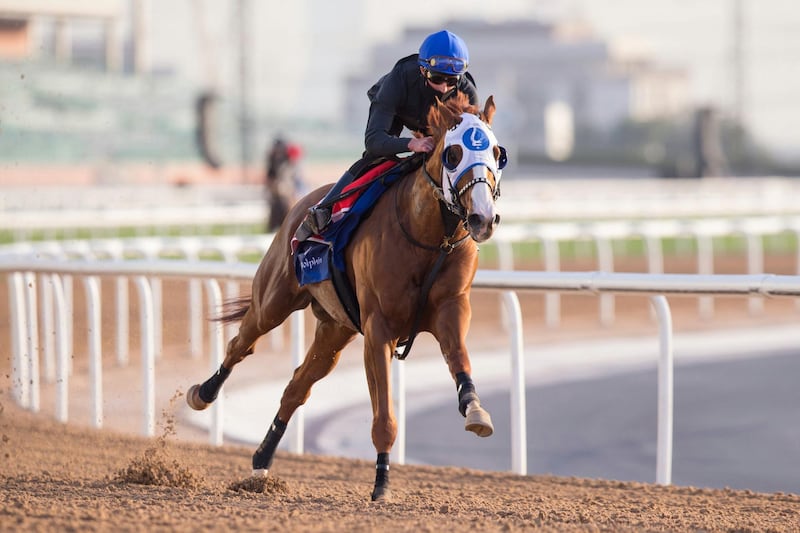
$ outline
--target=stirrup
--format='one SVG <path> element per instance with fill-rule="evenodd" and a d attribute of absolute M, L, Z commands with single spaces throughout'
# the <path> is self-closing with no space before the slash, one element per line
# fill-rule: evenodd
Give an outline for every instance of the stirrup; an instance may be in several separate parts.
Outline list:
<path fill-rule="evenodd" d="M 315 234 L 321 234 L 331 221 L 331 209 L 326 207 L 313 207 L 308 210 L 308 213 L 303 223 L 307 223 L 310 230 Z"/>
<path fill-rule="evenodd" d="M 294 237 L 298 242 L 304 242 L 315 234 L 312 230 L 307 220 L 303 220 L 303 221 L 300 225 L 295 232 Z"/>
<path fill-rule="evenodd" d="M 304 219 L 296 231 L 294 237 L 301 242 L 306 240 L 314 235 L 319 235 L 327 226 L 331 218 L 331 212 L 330 208 L 320 207 L 311 207 L 308 211 Z"/>

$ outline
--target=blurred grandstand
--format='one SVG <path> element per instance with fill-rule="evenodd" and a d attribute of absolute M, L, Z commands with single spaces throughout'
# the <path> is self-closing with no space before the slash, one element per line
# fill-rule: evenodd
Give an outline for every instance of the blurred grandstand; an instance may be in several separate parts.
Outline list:
<path fill-rule="evenodd" d="M 357 71 L 329 63 L 334 52 L 315 58 L 330 75 L 315 76 L 312 84 L 300 77 L 301 61 L 276 78 L 300 79 L 297 85 L 323 93 L 333 85 L 346 87 L 338 106 L 343 117 L 314 118 L 284 109 L 271 83 L 277 83 L 266 36 L 250 35 L 251 41 L 225 42 L 227 83 L 222 89 L 183 75 L 180 64 L 153 61 L 146 45 L 147 0 L 97 0 L 89 3 L 66 0 L 0 0 L 0 181 L 4 184 L 67 183 L 129 183 L 260 182 L 264 152 L 277 131 L 292 131 L 292 137 L 307 148 L 307 168 L 311 184 L 333 180 L 360 153 L 367 110 L 366 89 L 398 58 L 413 52 L 432 27 L 407 27 L 396 40 L 372 47 Z M 696 108 L 688 93 L 689 74 L 680 66 L 666 65 L 636 48 L 600 39 L 586 23 L 515 20 L 490 22 L 461 20 L 444 23 L 469 41 L 474 72 L 482 95 L 495 94 L 499 105 L 495 128 L 512 152 L 518 178 L 538 174 L 563 175 L 566 166 L 576 175 L 598 176 L 602 166 L 613 176 L 793 175 L 797 169 L 783 168 L 755 144 L 724 109 Z M 192 29 L 198 57 L 217 44 L 204 39 L 198 20 L 188 17 L 177 23 Z M 245 70 L 248 59 L 273 75 L 268 81 L 246 72 L 231 75 L 232 56 Z M 246 23 L 245 2 L 228 2 L 225 9 L 237 15 L 229 20 Z M 237 29 L 222 32 L 227 36 L 245 35 Z M 254 12 L 265 7 L 250 4 Z"/>
<path fill-rule="evenodd" d="M 198 152 L 195 140 L 196 119 L 193 98 L 195 89 L 174 76 L 146 76 L 139 73 L 135 42 L 123 42 L 119 35 L 123 9 L 119 0 L 106 0 L 79 4 L 67 1 L 0 0 L 0 134 L 0 160 L 17 165 L 40 164 L 68 166 L 109 163 L 105 169 L 93 169 L 92 182 L 124 179 L 110 164 L 121 161 L 154 163 L 198 160 Z M 4 173 L 10 182 L 11 169 Z"/>
<path fill-rule="evenodd" d="M 133 77 L 118 73 L 86 70 L 77 71 L 70 67 L 30 61 L 24 64 L 6 63 L 0 65 L 0 91 L 2 95 L 2 125 L 4 142 L 0 143 L 0 159 L 22 162 L 79 163 L 87 160 L 146 160 L 150 161 L 192 159 L 197 157 L 194 136 L 195 119 L 192 101 L 185 96 L 193 91 L 188 87 L 182 87 L 174 79 Z"/>
<path fill-rule="evenodd" d="M 743 174 L 791 174 L 754 142 L 732 114 L 714 106 L 697 106 L 691 99 L 690 73 L 681 66 L 661 62 L 635 41 L 613 41 L 600 38 L 589 24 L 576 18 L 555 22 L 520 20 L 499 23 L 473 20 L 450 20 L 443 25 L 470 42 L 471 68 L 482 94 L 490 90 L 501 104 L 493 126 L 519 162 L 581 166 L 589 176 L 594 172 L 588 167 L 617 167 L 641 167 L 641 173 L 665 177 L 695 177 Z M 415 49 L 431 29 L 427 27 L 408 27 L 399 40 L 372 49 L 368 68 L 348 78 L 347 112 L 353 126 L 365 123 L 367 110 L 362 95 L 375 80 L 375 74 Z"/>

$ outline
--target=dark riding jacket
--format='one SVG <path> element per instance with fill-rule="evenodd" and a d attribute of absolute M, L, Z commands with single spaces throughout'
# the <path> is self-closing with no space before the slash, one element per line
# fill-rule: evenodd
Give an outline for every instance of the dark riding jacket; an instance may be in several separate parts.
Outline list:
<path fill-rule="evenodd" d="M 420 70 L 418 62 L 418 54 L 413 54 L 398 61 L 389 73 L 380 78 L 367 92 L 370 102 L 369 115 L 365 133 L 365 159 L 372 157 L 391 156 L 408 151 L 409 138 L 399 138 L 404 126 L 412 131 L 419 131 L 426 135 L 431 134 L 427 130 L 427 115 L 437 96 L 442 102 L 455 94 L 456 89 L 466 94 L 471 104 L 477 105 L 478 101 L 476 85 L 472 76 L 468 73 L 461 77 L 457 86 L 443 94 L 437 92 L 429 86 Z"/>

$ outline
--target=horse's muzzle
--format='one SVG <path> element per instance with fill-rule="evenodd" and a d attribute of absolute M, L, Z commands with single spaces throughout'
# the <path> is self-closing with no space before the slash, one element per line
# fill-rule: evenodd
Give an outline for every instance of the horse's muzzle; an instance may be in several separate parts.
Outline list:
<path fill-rule="evenodd" d="M 479 243 L 480 243 L 485 241 L 492 237 L 495 226 L 499 223 L 500 217 L 498 214 L 491 217 L 485 217 L 474 212 L 467 217 L 467 222 L 468 230 L 472 239 Z"/>

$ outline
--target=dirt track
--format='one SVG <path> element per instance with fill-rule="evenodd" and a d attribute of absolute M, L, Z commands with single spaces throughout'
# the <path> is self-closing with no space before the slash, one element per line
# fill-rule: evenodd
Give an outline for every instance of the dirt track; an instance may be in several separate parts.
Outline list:
<path fill-rule="evenodd" d="M 86 406 L 79 403 L 87 385 L 73 378 L 72 424 L 65 426 L 53 421 L 48 411 L 52 394 L 43 389 L 43 413 L 37 417 L 15 407 L 9 397 L 8 359 L 4 356 L 0 422 L 1 481 L 0 530 L 162 530 L 179 531 L 202 530 L 360 531 L 381 530 L 437 531 L 467 527 L 479 531 L 510 531 L 539 529 L 547 531 L 647 530 L 694 531 L 796 531 L 800 522 L 800 496 L 650 485 L 637 483 L 481 472 L 463 469 L 405 466 L 392 466 L 393 501 L 378 504 L 368 501 L 375 469 L 372 462 L 279 453 L 268 481 L 259 485 L 248 479 L 252 449 L 232 446 L 213 448 L 200 444 L 199 436 L 176 419 L 176 406 L 183 401 L 174 391 L 204 373 L 205 362 L 186 362 L 185 355 L 168 350 L 158 367 L 165 386 L 159 391 L 160 437 L 152 440 L 135 437 L 138 420 L 109 421 L 106 427 L 126 430 L 128 434 L 82 427 Z M 644 299 L 620 299 L 617 306 L 621 324 L 611 332 L 596 326 L 596 299 L 575 297 L 564 301 L 564 327 L 557 332 L 547 331 L 539 324 L 530 324 L 526 333 L 550 342 L 570 332 L 572 336 L 608 335 L 642 327 L 653 333 Z M 497 309 L 488 296 L 477 294 L 470 344 L 496 342 Z M 139 369 L 110 367 L 104 378 L 108 407 L 119 405 Z M 180 345 L 183 328 L 176 312 L 185 303 L 166 288 L 167 346 Z M 700 327 L 693 300 L 674 301 L 676 330 Z M 718 302 L 718 313 L 728 325 L 748 321 L 743 299 Z M 764 321 L 798 320 L 789 301 L 769 301 Z M 540 296 L 523 298 L 523 309 L 532 314 L 541 309 Z M 787 260 L 767 266 L 770 271 L 787 274 L 792 271 Z M 286 371 L 285 355 L 280 363 L 255 373 Z M 0 306 L 0 328 L 7 328 L 6 306 Z M 76 346 L 76 376 L 84 363 Z M 341 364 L 359 364 L 357 353 Z M 113 341 L 109 337 L 103 347 L 112 353 Z M 4 286 L 0 291 L 0 301 L 8 301 Z M 424 341 L 416 354 L 426 356 Z"/>
<path fill-rule="evenodd" d="M 279 454 L 264 492 L 236 491 L 234 485 L 246 483 L 252 450 L 239 447 L 214 448 L 162 439 L 148 440 L 106 432 L 75 429 L 7 408 L 2 417 L 3 460 L 0 530 L 160 530 L 183 531 L 212 530 L 366 531 L 373 530 L 441 531 L 468 528 L 480 531 L 550 530 L 554 531 L 641 530 L 730 531 L 795 531 L 800 520 L 800 496 L 646 485 L 635 483 L 490 473 L 450 468 L 395 466 L 392 471 L 393 501 L 379 504 L 369 502 L 374 464 L 362 461 Z M 140 485 L 140 481 L 154 479 L 156 485 Z"/>

